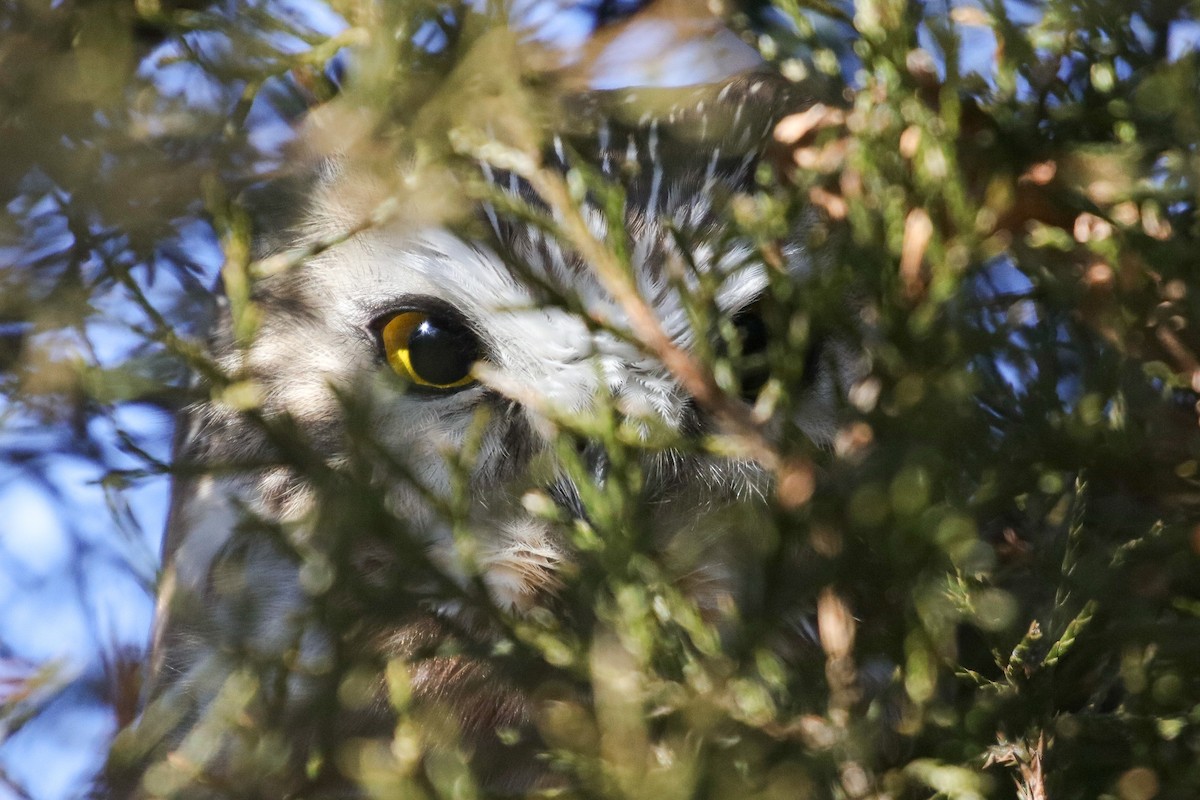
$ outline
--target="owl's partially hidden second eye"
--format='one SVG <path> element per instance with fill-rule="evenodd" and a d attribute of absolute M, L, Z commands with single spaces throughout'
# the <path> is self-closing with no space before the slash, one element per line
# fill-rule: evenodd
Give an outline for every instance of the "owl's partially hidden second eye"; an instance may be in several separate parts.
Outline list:
<path fill-rule="evenodd" d="M 771 479 L 757 464 L 708 454 L 699 443 L 718 427 L 660 362 L 631 337 L 625 311 L 574 251 L 533 226 L 502 221 L 489 206 L 479 213 L 486 235 L 474 236 L 400 219 L 366 230 L 255 286 L 255 330 L 221 333 L 219 362 L 234 382 L 191 411 L 182 458 L 192 476 L 176 480 L 156 638 L 151 712 L 191 770 L 215 786 L 237 774 L 239 796 L 280 796 L 338 784 L 347 742 L 393 736 L 397 689 L 383 678 L 388 660 L 405 665 L 404 701 L 420 719 L 461 743 L 481 784 L 500 792 L 519 792 L 555 781 L 534 754 L 539 747 L 528 692 L 540 680 L 505 641 L 496 613 L 525 619 L 538 612 L 583 626 L 592 610 L 572 606 L 564 591 L 581 574 L 577 530 L 628 537 L 631 549 L 655 553 L 664 573 L 717 624 L 753 593 L 751 560 L 763 523 Z M 697 169 L 650 170 L 627 204 L 623 228 L 636 285 L 671 339 L 685 349 L 732 349 L 740 391 L 750 401 L 763 384 L 770 330 L 759 313 L 769 274 L 751 243 L 728 232 L 723 206 L 749 170 L 726 175 L 705 152 Z M 353 226 L 364 192 L 349 167 L 329 167 L 298 237 L 301 244 Z M 836 357 L 796 353 L 807 364 L 795 423 L 816 442 L 831 437 Z M 617 519 L 593 519 L 594 506 L 632 460 L 640 489 Z M 810 261 L 797 241 L 782 243 L 784 271 L 800 282 Z M 561 432 L 588 416 L 612 422 L 608 448 L 601 433 Z M 279 751 L 273 767 L 239 772 L 239 764 L 268 745 Z M 596 238 L 609 239 L 610 221 L 594 206 L 582 210 Z M 712 311 L 710 328 L 700 330 L 688 298 Z M 196 731 L 229 729 L 200 746 Z"/>

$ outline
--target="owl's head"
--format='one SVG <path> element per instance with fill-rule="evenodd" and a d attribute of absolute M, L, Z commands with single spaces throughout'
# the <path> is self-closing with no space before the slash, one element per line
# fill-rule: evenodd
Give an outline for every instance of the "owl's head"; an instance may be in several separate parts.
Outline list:
<path fill-rule="evenodd" d="M 720 630 L 751 604 L 769 530 L 774 474 L 758 459 L 727 449 L 722 412 L 680 372 L 701 369 L 720 402 L 756 425 L 763 439 L 801 435 L 820 445 L 832 439 L 834 398 L 849 363 L 835 340 L 816 337 L 778 299 L 799 293 L 817 271 L 802 223 L 769 238 L 733 222 L 751 201 L 756 165 L 744 148 L 731 160 L 717 146 L 672 160 L 655 153 L 657 128 L 646 135 L 605 143 L 593 171 L 572 161 L 556 141 L 547 168 L 525 180 L 484 167 L 459 187 L 475 196 L 470 213 L 456 216 L 396 187 L 415 180 L 407 165 L 389 182 L 343 158 L 326 160 L 302 218 L 250 295 L 243 295 L 218 345 L 222 370 L 236 379 L 232 389 L 195 409 L 185 458 L 223 471 L 181 489 L 166 545 L 173 564 L 162 605 L 184 608 L 160 619 L 159 673 L 185 674 L 211 639 L 296 664 L 300 673 L 326 676 L 344 616 L 378 657 L 409 659 L 415 699 L 450 709 L 462 734 L 477 754 L 496 744 L 496 729 L 528 723 L 527 698 L 479 655 L 446 655 L 444 639 L 497 642 L 497 620 L 587 615 L 570 596 L 600 570 L 643 564 Z M 359 595 L 328 613 L 311 613 L 335 583 Z M 479 772 L 509 786 L 529 786 L 529 774 L 484 766 Z M 377 700 L 367 729 L 389 730 L 387 700 Z M 243 571 L 237 581 L 222 578 L 230 563 Z"/>
<path fill-rule="evenodd" d="M 435 560 L 462 580 L 476 570 L 502 608 L 527 609 L 561 585 L 560 570 L 573 559 L 561 523 L 589 519 L 579 482 L 603 493 L 617 445 L 636 462 L 646 536 L 679 561 L 676 570 L 694 577 L 723 565 L 698 561 L 708 547 L 723 547 L 756 529 L 754 509 L 768 491 L 772 477 L 751 459 L 716 455 L 709 446 L 722 427 L 640 335 L 630 316 L 648 308 L 671 346 L 704 359 L 720 359 L 731 399 L 754 406 L 769 377 L 767 355 L 777 331 L 767 322 L 771 273 L 755 243 L 729 226 L 730 207 L 750 185 L 747 166 L 729 174 L 707 159 L 671 175 L 658 167 L 626 186 L 618 215 L 587 196 L 576 210 L 593 242 L 613 253 L 643 306 L 631 309 L 562 232 L 503 219 L 494 203 L 481 203 L 477 217 L 455 226 L 413 224 L 407 216 L 371 226 L 259 285 L 261 323 L 245 358 L 270 415 L 286 414 L 333 463 L 347 457 L 346 405 L 367 416 L 376 475 L 387 481 L 391 511 L 428 542 Z M 319 243 L 355 227 L 370 202 L 354 169 L 331 162 L 302 229 L 301 245 Z M 835 374 L 826 343 L 795 354 L 800 380 L 786 390 L 803 396 L 791 421 L 819 444 L 831 439 Z M 266 513 L 293 520 L 311 512 L 312 497 L 284 470 L 265 477 L 259 495 Z M 812 269 L 799 235 L 780 243 L 774 278 L 800 284 Z M 485 175 L 500 196 L 555 221 L 555 214 L 521 180 Z M 456 522 L 471 534 L 456 539 L 444 511 L 456 491 L 464 505 Z"/>

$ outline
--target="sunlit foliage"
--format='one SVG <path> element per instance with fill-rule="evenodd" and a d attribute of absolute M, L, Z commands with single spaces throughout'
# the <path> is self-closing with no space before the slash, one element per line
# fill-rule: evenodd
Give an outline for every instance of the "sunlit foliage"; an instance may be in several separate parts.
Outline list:
<path fill-rule="evenodd" d="M 333 465 L 285 420 L 265 420 L 285 465 L 303 475 L 321 502 L 310 527 L 270 529 L 303 567 L 315 614 L 346 636 L 325 672 L 327 714 L 369 703 L 382 680 L 399 723 L 384 736 L 295 741 L 272 723 L 271 705 L 294 664 L 244 664 L 182 739 L 164 736 L 179 720 L 160 706 L 136 722 L 142 654 L 108 653 L 106 681 L 92 672 L 77 681 L 110 704 L 117 733 L 107 780 L 150 797 L 314 796 L 345 779 L 375 797 L 487 797 L 445 712 L 412 702 L 408 662 L 372 660 L 356 637 L 372 592 L 346 565 L 346 537 L 367 537 L 406 556 L 390 602 L 410 610 L 435 597 L 472 607 L 501 633 L 485 653 L 453 638 L 434 644 L 486 660 L 531 699 L 540 743 L 527 755 L 556 777 L 545 792 L 574 797 L 1193 798 L 1200 794 L 1200 343 L 1198 319 L 1200 80 L 1193 6 L 1178 2 L 992 3 L 937 8 L 897 0 L 840 3 L 779 1 L 720 4 L 721 26 L 758 51 L 775 92 L 754 187 L 727 203 L 725 241 L 752 242 L 756 259 L 777 268 L 782 240 L 799 235 L 817 266 L 802 283 L 776 269 L 763 302 L 768 380 L 746 405 L 737 337 L 702 285 L 686 299 L 701 344 L 685 354 L 656 339 L 653 321 L 633 331 L 723 426 L 703 442 L 634 430 L 610 402 L 591 416 L 545 407 L 561 438 L 558 459 L 580 485 L 587 521 L 560 519 L 577 560 L 552 608 L 516 614 L 491 606 L 482 582 L 447 580 L 388 506 L 379 484 L 410 478 L 386 463 L 347 396 L 348 453 Z M 519 174 L 538 199 L 501 208 L 577 251 L 626 306 L 637 308 L 620 229 L 599 241 L 579 218 L 583 193 L 620 208 L 624 188 L 591 164 L 602 129 L 660 118 L 674 158 L 710 148 L 725 134 L 666 119 L 677 110 L 715 101 L 717 89 L 589 93 L 603 49 L 558 50 L 554 22 L 581 11 L 554 3 L 333 3 L 329 5 L 5 1 L 0 6 L 0 480 L 31 480 L 53 493 L 56 458 L 82 459 L 103 467 L 115 555 L 153 592 L 145 536 L 126 491 L 196 466 L 172 462 L 132 410 L 172 412 L 209 398 L 254 414 L 255 386 L 218 367 L 206 342 L 221 292 L 238 341 L 256 336 L 256 286 L 353 236 L 358 227 L 295 249 L 278 235 L 323 156 L 346 152 L 381 181 L 385 200 L 363 209 L 362 228 L 406 215 L 471 231 L 474 203 L 499 199 L 478 165 Z M 738 542 L 754 587 L 720 623 L 697 606 L 644 526 L 643 450 L 698 447 L 755 460 L 776 477 L 754 541 Z M 832 338 L 857 355 L 832 446 L 816 447 L 789 420 L 812 347 Z M 679 3 L 602 3 L 592 41 L 615 44 L 644 14 L 709 36 L 717 23 Z M 72 675 L 45 664 L 0 695 L 0 739 L 13 736 Z M 612 464 L 602 487 L 583 462 L 579 441 L 601 442 Z M 572 171 L 550 165 L 553 135 L 566 136 Z M 461 525 L 463 497 L 440 498 L 446 518 Z M 448 457 L 465 477 L 475 457 L 470 444 Z M 534 492 L 525 500 L 556 520 L 562 511 Z"/>

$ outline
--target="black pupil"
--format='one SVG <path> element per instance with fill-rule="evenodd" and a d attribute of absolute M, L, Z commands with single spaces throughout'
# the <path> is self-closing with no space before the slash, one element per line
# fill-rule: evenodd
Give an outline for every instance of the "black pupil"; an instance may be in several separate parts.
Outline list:
<path fill-rule="evenodd" d="M 474 362 L 478 360 L 478 344 L 472 333 L 461 325 L 435 317 L 430 317 L 415 328 L 408 340 L 410 366 L 416 375 L 428 383 L 441 386 L 456 383 L 467 376 Z"/>

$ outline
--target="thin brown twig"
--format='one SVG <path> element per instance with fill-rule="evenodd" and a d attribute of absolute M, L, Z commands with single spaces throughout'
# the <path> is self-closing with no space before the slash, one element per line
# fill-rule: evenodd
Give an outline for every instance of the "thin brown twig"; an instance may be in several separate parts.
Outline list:
<path fill-rule="evenodd" d="M 544 201 L 559 213 L 562 230 L 607 291 L 626 314 L 630 327 L 647 351 L 654 355 L 681 383 L 699 405 L 714 415 L 737 445 L 738 454 L 751 459 L 778 475 L 781 482 L 791 478 L 796 505 L 802 505 L 812 493 L 805 488 L 810 485 L 811 465 L 798 459 L 784 459 L 753 417 L 751 408 L 720 388 L 711 370 L 672 340 L 615 255 L 594 234 L 571 197 L 566 181 L 560 174 L 545 168 L 532 168 L 522 175 Z M 807 476 L 799 481 L 794 478 L 798 475 Z"/>
<path fill-rule="evenodd" d="M 998 743 L 991 748 L 984 764 L 985 768 L 994 765 L 1016 767 L 1018 775 L 1013 776 L 1020 800 L 1047 800 L 1048 796 L 1045 784 L 1044 762 L 1048 744 L 1044 731 L 1039 731 L 1036 743 L 1031 747 L 1027 740 L 1010 742 L 1002 734 L 998 739 Z"/>

